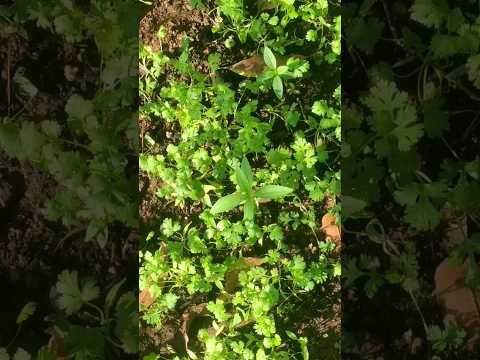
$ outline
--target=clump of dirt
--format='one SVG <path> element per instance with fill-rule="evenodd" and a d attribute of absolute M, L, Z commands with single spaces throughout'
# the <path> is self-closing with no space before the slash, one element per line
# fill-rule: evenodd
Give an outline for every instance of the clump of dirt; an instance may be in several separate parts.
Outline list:
<path fill-rule="evenodd" d="M 214 22 L 205 11 L 198 10 L 191 7 L 188 0 L 157 0 L 151 9 L 140 22 L 140 37 L 145 45 L 149 46 L 154 51 L 162 51 L 173 54 L 181 48 L 185 35 L 192 39 L 194 43 L 197 42 L 204 42 L 205 38 L 209 36 L 211 26 Z M 161 40 L 157 34 L 162 25 L 165 31 L 165 37 Z"/>

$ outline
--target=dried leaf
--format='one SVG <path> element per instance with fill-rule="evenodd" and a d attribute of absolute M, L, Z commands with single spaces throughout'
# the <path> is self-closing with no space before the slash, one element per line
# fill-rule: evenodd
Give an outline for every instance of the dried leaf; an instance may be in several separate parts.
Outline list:
<path fill-rule="evenodd" d="M 454 248 L 465 241 L 466 234 L 468 234 L 467 222 L 467 218 L 465 216 L 461 217 L 456 216 L 454 211 L 449 205 L 445 205 L 441 212 L 442 218 L 442 222 L 446 225 L 442 235 L 442 244 L 444 248 L 448 251 Z"/>
<path fill-rule="evenodd" d="M 46 331 L 50 336 L 47 347 L 50 352 L 55 355 L 57 360 L 61 360 L 66 359 L 67 354 L 66 337 L 64 332 L 57 326 L 54 326 Z"/>
<path fill-rule="evenodd" d="M 438 303 L 440 304 L 445 313 L 445 319 L 452 322 L 466 331 L 469 337 L 467 345 L 467 349 L 473 348 L 480 341 L 480 335 L 477 330 L 480 328 L 480 315 L 478 312 L 475 301 L 475 297 L 471 290 L 465 286 L 465 280 L 468 269 L 468 265 L 466 261 L 462 266 L 456 267 L 449 264 L 448 259 L 445 259 L 436 269 L 434 278 L 435 284 L 434 294 Z"/>
<path fill-rule="evenodd" d="M 189 339 L 188 332 L 190 324 L 192 320 L 207 313 L 206 304 L 202 303 L 203 304 L 198 304 L 190 306 L 182 315 L 182 323 L 180 329 L 180 331 L 184 338 L 185 349 L 187 353 L 191 356 L 190 351 L 188 347 Z M 196 356 L 193 352 L 191 353 Z"/>
<path fill-rule="evenodd" d="M 336 217 L 333 215 L 329 214 L 325 214 L 322 219 L 322 229 L 327 237 L 332 239 L 333 241 L 337 243 L 341 238 L 341 234 L 340 229 L 338 225 L 336 225 Z"/>
<path fill-rule="evenodd" d="M 249 77 L 254 77 L 259 75 L 265 70 L 266 66 L 263 59 L 260 55 L 257 55 L 241 61 L 231 66 L 230 70 L 242 76 Z"/>
<path fill-rule="evenodd" d="M 152 305 L 155 300 L 151 294 L 148 289 L 143 289 L 139 294 L 139 303 L 148 308 L 148 307 Z"/>
<path fill-rule="evenodd" d="M 262 258 L 249 257 L 245 257 L 247 258 L 242 258 L 238 260 L 236 264 L 231 267 L 227 272 L 225 276 L 225 283 L 224 288 L 227 293 L 232 293 L 238 285 L 238 279 L 240 272 L 245 271 L 255 266 L 261 266 L 264 262 Z"/>
<path fill-rule="evenodd" d="M 236 63 L 230 67 L 230 70 L 242 76 L 249 77 L 255 77 L 263 73 L 267 66 L 266 65 L 262 56 L 256 55 Z M 277 66 L 284 66 L 287 62 L 288 58 L 296 58 L 303 59 L 304 56 L 296 54 L 289 54 L 288 57 L 284 56 L 277 56 L 276 60 L 277 62 Z"/>
<path fill-rule="evenodd" d="M 267 0 L 257 0 L 256 4 L 258 9 L 258 10 L 262 11 L 271 10 L 275 9 L 275 5 Z"/>

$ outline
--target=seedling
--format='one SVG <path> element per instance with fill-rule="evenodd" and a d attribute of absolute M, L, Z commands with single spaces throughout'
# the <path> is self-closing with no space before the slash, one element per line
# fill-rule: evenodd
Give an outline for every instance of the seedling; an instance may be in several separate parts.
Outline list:
<path fill-rule="evenodd" d="M 293 192 L 293 189 L 278 185 L 265 185 L 256 191 L 253 187 L 254 185 L 254 180 L 252 170 L 248 160 L 244 158 L 241 165 L 235 169 L 235 174 L 237 182 L 240 189 L 236 192 L 221 198 L 214 204 L 211 210 L 212 215 L 229 211 L 240 205 L 244 204 L 244 220 L 253 220 L 258 203 L 259 200 L 275 200 L 283 198 Z"/>

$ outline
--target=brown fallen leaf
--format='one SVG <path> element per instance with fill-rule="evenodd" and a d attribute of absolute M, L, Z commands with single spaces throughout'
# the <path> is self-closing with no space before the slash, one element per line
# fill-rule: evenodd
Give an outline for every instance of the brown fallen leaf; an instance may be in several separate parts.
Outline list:
<path fill-rule="evenodd" d="M 184 338 L 185 349 L 187 353 L 191 359 L 195 359 L 196 355 L 188 348 L 189 340 L 188 332 L 189 330 L 190 324 L 192 320 L 200 316 L 207 314 L 206 303 L 202 303 L 200 304 L 192 305 L 183 313 L 181 318 L 182 322 L 180 329 L 180 331 Z"/>
<path fill-rule="evenodd" d="M 254 56 L 236 63 L 229 68 L 234 72 L 240 75 L 247 77 L 254 77 L 260 74 L 265 70 L 266 66 L 263 59 L 259 54 Z"/>
<path fill-rule="evenodd" d="M 256 55 L 236 63 L 230 67 L 230 70 L 242 76 L 249 77 L 255 77 L 263 73 L 267 66 L 266 65 L 261 55 Z M 287 57 L 285 56 L 277 56 L 277 65 L 281 66 L 286 64 L 289 58 L 296 58 L 303 59 L 304 56 L 296 54 L 292 54 Z"/>
<path fill-rule="evenodd" d="M 272 3 L 267 0 L 257 0 L 257 2 L 256 2 L 258 10 L 263 11 L 275 9 L 276 6 Z"/>
<path fill-rule="evenodd" d="M 139 303 L 147 308 L 151 306 L 155 300 L 153 296 L 151 294 L 148 289 L 143 289 L 139 294 Z"/>
<path fill-rule="evenodd" d="M 327 214 L 325 214 L 322 218 L 322 229 L 325 234 L 327 238 L 329 238 L 339 246 L 340 245 L 341 235 L 340 227 L 336 224 L 336 219 L 335 215 Z"/>
<path fill-rule="evenodd" d="M 56 360 L 63 360 L 67 358 L 67 353 L 66 334 L 56 325 L 46 330 L 46 331 L 50 336 L 47 347 L 49 351 L 54 355 Z"/>
<path fill-rule="evenodd" d="M 456 267 L 449 264 L 448 259 L 445 259 L 436 269 L 434 278 L 435 288 L 433 294 L 445 313 L 445 320 L 450 321 L 463 329 L 467 332 L 468 338 L 466 349 L 471 351 L 479 343 L 480 337 L 480 315 L 476 303 L 475 297 L 479 298 L 480 294 L 475 294 L 465 285 L 465 281 L 468 269 L 468 265 L 467 260 L 463 265 Z"/>
<path fill-rule="evenodd" d="M 247 258 L 242 258 L 237 261 L 227 272 L 225 276 L 225 281 L 224 288 L 226 293 L 230 294 L 234 291 L 238 284 L 239 275 L 242 271 L 246 271 L 255 266 L 261 266 L 264 262 L 262 258 L 249 257 L 245 257 Z"/>

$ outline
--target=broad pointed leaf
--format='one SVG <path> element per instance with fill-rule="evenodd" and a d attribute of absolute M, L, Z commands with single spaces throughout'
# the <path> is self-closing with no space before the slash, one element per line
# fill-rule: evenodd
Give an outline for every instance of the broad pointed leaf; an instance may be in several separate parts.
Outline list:
<path fill-rule="evenodd" d="M 241 202 L 245 200 L 245 198 L 243 194 L 237 192 L 232 194 L 231 194 L 221 198 L 215 203 L 211 209 L 211 214 L 216 214 L 229 211 L 241 204 Z"/>
<path fill-rule="evenodd" d="M 264 61 L 266 65 L 272 69 L 276 69 L 277 65 L 276 57 L 275 56 L 271 50 L 270 48 L 266 47 L 264 49 Z"/>
<path fill-rule="evenodd" d="M 247 194 L 251 194 L 252 182 L 249 181 L 250 177 L 248 173 L 248 169 L 244 169 L 243 166 L 242 167 L 238 167 L 236 170 L 236 175 L 237 183 L 240 187 L 241 191 Z"/>
<path fill-rule="evenodd" d="M 283 91 L 284 93 L 282 78 L 281 80 L 280 76 L 275 76 L 275 78 L 273 80 L 273 89 L 277 97 L 277 98 L 281 100 L 283 97 Z"/>
<path fill-rule="evenodd" d="M 275 200 L 275 199 L 282 198 L 288 195 L 293 192 L 292 188 L 276 185 L 266 185 L 262 187 L 262 188 L 255 192 L 255 197 L 257 198 Z"/>
<path fill-rule="evenodd" d="M 253 220 L 254 218 L 256 205 L 254 200 L 253 199 L 249 199 L 245 202 L 244 207 L 244 220 Z"/>

